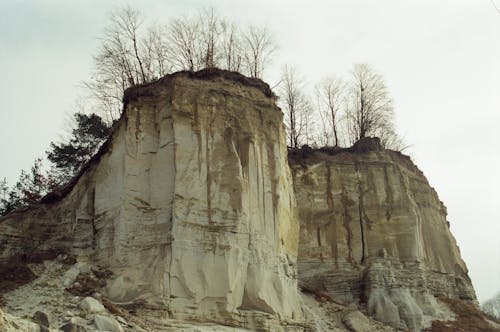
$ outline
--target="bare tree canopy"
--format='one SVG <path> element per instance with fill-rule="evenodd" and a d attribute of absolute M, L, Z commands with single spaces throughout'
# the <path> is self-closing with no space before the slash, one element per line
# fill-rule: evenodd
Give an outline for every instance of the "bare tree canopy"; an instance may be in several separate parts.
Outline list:
<path fill-rule="evenodd" d="M 202 68 L 201 57 L 202 59 L 202 53 L 201 46 L 199 42 L 200 38 L 200 24 L 197 20 L 190 18 L 173 19 L 167 27 L 168 36 L 167 40 L 170 50 L 169 54 L 172 62 L 176 68 L 183 70 L 198 70 Z"/>
<path fill-rule="evenodd" d="M 280 104 L 284 112 L 284 116 L 285 124 L 287 129 L 288 141 L 289 146 L 293 148 L 297 148 L 303 144 L 308 144 L 311 133 L 311 115 L 312 109 L 308 100 L 304 92 L 305 87 L 304 86 L 303 79 L 295 68 L 285 65 L 283 68 L 281 78 L 281 84 L 279 90 Z"/>
<path fill-rule="evenodd" d="M 221 23 L 221 29 L 220 33 L 221 43 L 220 45 L 221 49 L 221 67 L 231 71 L 241 72 L 242 68 L 243 60 L 243 49 L 241 32 L 236 24 L 228 21 L 223 20 L 219 23 Z"/>
<path fill-rule="evenodd" d="M 130 7 L 123 7 L 110 14 L 110 25 L 106 28 L 99 51 L 94 57 L 94 67 L 91 78 L 85 85 L 96 103 L 95 108 L 105 115 L 109 122 L 117 118 L 121 111 L 121 100 L 124 92 L 128 87 L 153 81 L 173 71 L 182 70 L 196 71 L 206 68 L 218 68 L 241 72 L 253 77 L 261 78 L 275 48 L 272 36 L 266 28 L 250 27 L 242 29 L 233 22 L 218 17 L 214 9 L 204 9 L 195 16 L 174 19 L 162 25 L 154 25 L 146 26 L 145 21 L 140 13 Z"/>
<path fill-rule="evenodd" d="M 97 103 L 96 108 L 105 113 L 108 121 L 116 119 L 121 110 L 121 100 L 125 89 L 133 85 L 150 82 L 171 70 L 171 66 L 167 54 L 167 47 L 162 37 L 161 27 L 153 26 L 147 29 L 143 27 L 143 19 L 139 12 L 129 7 L 124 7 L 111 14 L 109 26 L 105 30 L 100 49 L 94 57 L 94 68 L 90 81 L 84 83 Z"/>
<path fill-rule="evenodd" d="M 344 104 L 345 92 L 345 83 L 341 80 L 335 77 L 328 77 L 321 80 L 315 87 L 316 96 L 318 105 L 317 105 L 322 124 L 322 131 L 323 141 L 325 145 L 340 146 L 340 114 Z"/>
<path fill-rule="evenodd" d="M 394 134 L 394 118 L 393 101 L 381 76 L 374 71 L 371 67 L 365 64 L 355 64 L 352 73 L 352 81 L 350 82 L 346 118 L 347 130 L 348 138 L 351 144 L 362 138 L 370 136 L 376 136 L 382 138 Z"/>
<path fill-rule="evenodd" d="M 162 25 L 147 25 L 139 12 L 128 7 L 124 7 L 111 14 L 110 23 L 105 31 L 100 50 L 94 58 L 94 68 L 91 80 L 85 83 L 95 102 L 93 112 L 103 113 L 109 124 L 121 114 L 123 92 L 129 87 L 138 84 L 148 83 L 174 71 L 181 70 L 197 71 L 206 68 L 218 68 L 241 72 L 252 77 L 261 78 L 270 62 L 276 47 L 270 31 L 264 27 L 251 26 L 242 28 L 229 20 L 219 17 L 213 9 L 204 9 L 195 15 L 170 20 Z M 285 65 L 283 69 L 279 91 L 280 99 L 289 136 L 288 142 L 291 147 L 307 144 L 340 146 L 344 140 L 347 145 L 367 136 L 378 136 L 386 147 L 401 149 L 405 146 L 394 130 L 394 115 L 392 101 L 382 78 L 367 64 L 356 64 L 348 84 L 334 77 L 322 79 L 315 87 L 317 106 L 315 111 L 311 106 L 302 78 L 295 69 Z"/>
<path fill-rule="evenodd" d="M 268 30 L 265 28 L 259 28 L 254 26 L 250 26 L 243 36 L 244 41 L 243 45 L 243 49 L 245 65 L 248 75 L 257 78 L 261 78 L 265 68 L 269 61 L 275 49 L 275 45 Z"/>

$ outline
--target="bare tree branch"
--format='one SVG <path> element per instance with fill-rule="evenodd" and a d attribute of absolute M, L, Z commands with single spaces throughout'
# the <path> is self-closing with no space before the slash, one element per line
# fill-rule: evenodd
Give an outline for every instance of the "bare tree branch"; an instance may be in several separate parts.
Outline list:
<path fill-rule="evenodd" d="M 290 147 L 297 148 L 303 144 L 308 144 L 311 134 L 311 117 L 312 109 L 303 91 L 304 91 L 303 81 L 295 68 L 288 66 L 283 67 L 281 80 L 282 84 L 279 89 L 280 101 L 281 106 L 284 111 L 284 118 L 288 136 L 288 143 Z"/>
<path fill-rule="evenodd" d="M 351 144 L 362 138 L 370 136 L 376 136 L 380 138 L 383 145 L 387 148 L 399 149 L 404 145 L 401 139 L 396 133 L 394 123 L 394 112 L 392 99 L 389 94 L 386 86 L 381 76 L 375 72 L 371 67 L 365 64 L 356 64 L 352 72 L 352 80 L 349 88 L 348 105 L 346 116 L 348 134 L 348 138 Z"/>
<path fill-rule="evenodd" d="M 243 35 L 243 47 L 244 61 L 247 72 L 248 75 L 252 77 L 261 78 L 266 66 L 268 63 L 276 47 L 269 32 L 266 28 L 259 28 L 251 25 Z"/>
<path fill-rule="evenodd" d="M 340 114 L 339 114 L 344 101 L 345 85 L 340 79 L 333 77 L 323 78 L 315 87 L 318 104 L 318 110 L 323 123 L 323 131 L 326 136 L 328 145 L 330 135 L 332 138 L 332 146 L 338 146 L 340 142 L 339 139 L 340 135 L 339 130 Z"/>

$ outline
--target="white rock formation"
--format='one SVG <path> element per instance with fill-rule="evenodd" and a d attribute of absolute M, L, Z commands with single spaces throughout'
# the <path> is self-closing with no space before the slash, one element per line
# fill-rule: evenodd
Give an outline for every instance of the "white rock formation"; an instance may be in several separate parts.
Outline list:
<path fill-rule="evenodd" d="M 39 326 L 17 317 L 31 317 L 39 310 L 45 313 L 52 326 L 89 331 L 99 330 L 128 331 L 233 331 L 245 329 L 263 331 L 389 331 L 393 329 L 370 318 L 376 318 L 395 328 L 417 330 L 428 327 L 433 319 L 450 320 L 452 315 L 434 296 L 439 295 L 474 302 L 475 296 L 463 261 L 446 223 L 446 209 L 419 170 L 404 156 L 390 152 L 370 151 L 376 144 L 358 147 L 363 153 L 343 152 L 328 156 L 305 149 L 292 159 L 294 182 L 289 168 L 282 115 L 268 86 L 263 82 L 234 73 L 206 69 L 197 73 L 180 72 L 166 77 L 155 83 L 130 89 L 125 96 L 125 109 L 110 138 L 76 179 L 64 189 L 48 196 L 40 204 L 19 210 L 0 219 L 0 271 L 8 271 L 7 292 L 0 293 L 7 314 L 0 313 L 0 327 L 10 331 L 25 331 Z M 23 273 L 22 280 L 15 280 L 16 268 Z M 101 304 L 86 297 L 90 294 L 100 299 Z M 308 294 L 299 294 L 298 279 L 302 290 Z M 302 224 L 299 232 L 299 210 Z"/>
<path fill-rule="evenodd" d="M 231 322 L 235 325 L 254 324 L 262 317 L 300 322 L 304 319 L 297 287 L 296 266 L 299 227 L 290 171 L 288 165 L 282 116 L 267 85 L 240 75 L 217 71 L 206 71 L 198 74 L 179 73 L 164 78 L 157 83 L 132 89 L 125 95 L 125 110 L 111 137 L 74 183 L 63 194 L 46 197 L 45 203 L 25 211 L 18 211 L 2 219 L 2 254 L 4 258 L 17 254 L 26 254 L 36 246 L 38 251 L 57 248 L 88 259 L 113 271 L 115 277 L 109 281 L 105 294 L 110 300 L 119 303 L 144 300 L 150 304 L 146 307 L 165 311 L 177 318 Z"/>
<path fill-rule="evenodd" d="M 102 304 L 97 300 L 94 298 L 90 297 L 86 297 L 80 302 L 79 307 L 88 313 L 98 313 L 105 312 L 106 310 Z"/>
<path fill-rule="evenodd" d="M 446 209 L 423 175 L 407 156 L 391 151 L 382 151 L 377 139 L 367 139 L 358 143 L 351 149 L 323 152 L 308 150 L 298 151 L 290 157 L 301 222 L 299 253 L 299 282 L 308 289 L 324 292 L 341 303 L 366 303 L 368 313 L 377 319 L 397 328 L 419 331 L 430 318 L 440 319 L 449 315 L 443 311 L 433 296 L 443 296 L 475 302 L 475 294 L 455 240 L 450 232 L 446 218 Z"/>
<path fill-rule="evenodd" d="M 113 318 L 105 316 L 99 315 L 95 315 L 94 319 L 94 323 L 98 330 L 113 332 L 123 332 L 123 329 L 119 323 Z"/>

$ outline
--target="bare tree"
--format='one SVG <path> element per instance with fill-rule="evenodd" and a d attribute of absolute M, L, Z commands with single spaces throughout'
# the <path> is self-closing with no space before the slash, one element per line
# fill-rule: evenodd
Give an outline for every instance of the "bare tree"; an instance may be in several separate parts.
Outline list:
<path fill-rule="evenodd" d="M 96 107 L 106 113 L 108 121 L 116 119 L 121 110 L 121 99 L 126 88 L 138 84 L 150 82 L 166 72 L 170 67 L 167 60 L 167 47 L 161 36 L 160 28 L 151 28 L 146 32 L 142 27 L 144 21 L 139 12 L 129 7 L 124 7 L 110 14 L 110 25 L 106 28 L 100 49 L 94 59 L 94 68 L 90 81 L 83 83 L 97 102 Z"/>
<path fill-rule="evenodd" d="M 170 56 L 177 69 L 181 69 L 193 71 L 201 69 L 202 65 L 200 62 L 201 57 L 200 42 L 201 29 L 198 21 L 194 19 L 185 17 L 185 18 L 172 20 L 168 26 L 168 42 L 171 49 Z"/>
<path fill-rule="evenodd" d="M 206 68 L 211 68 L 218 67 L 218 62 L 222 55 L 220 44 L 222 25 L 222 21 L 216 14 L 214 8 L 208 8 L 199 12 L 197 16 L 186 17 L 172 20 L 167 26 L 168 42 L 171 48 L 170 56 L 177 69 L 194 71 Z"/>
<path fill-rule="evenodd" d="M 323 78 L 315 87 L 319 114 L 323 123 L 323 132 L 325 136 L 327 145 L 330 141 L 330 136 L 332 139 L 332 146 L 338 146 L 340 135 L 339 130 L 340 112 L 344 102 L 345 84 L 340 79 L 333 77 Z"/>
<path fill-rule="evenodd" d="M 152 25 L 148 30 L 146 40 L 144 44 L 145 54 L 146 55 L 145 60 L 148 64 L 148 73 L 150 78 L 160 78 L 173 71 L 173 65 L 171 60 L 169 57 L 169 48 L 165 36 L 165 28 L 159 25 Z"/>
<path fill-rule="evenodd" d="M 349 90 L 349 101 L 347 107 L 346 117 L 348 132 L 348 137 L 351 144 L 360 139 L 370 136 L 376 136 L 380 137 L 385 136 L 390 132 L 394 132 L 394 115 L 392 99 L 381 76 L 374 72 L 372 68 L 365 64 L 355 64 L 352 74 L 352 79 Z"/>
<path fill-rule="evenodd" d="M 218 62 L 220 55 L 220 49 L 219 45 L 220 41 L 220 37 L 221 23 L 219 18 L 217 17 L 213 8 L 203 9 L 199 14 L 199 23 L 201 35 L 200 34 L 201 40 L 200 41 L 202 45 L 202 63 L 204 68 L 213 68 L 218 66 Z"/>
<path fill-rule="evenodd" d="M 242 68 L 242 62 L 243 58 L 242 53 L 242 49 L 240 32 L 238 28 L 235 23 L 221 20 L 220 24 L 221 32 L 221 41 L 220 45 L 221 49 L 221 67 L 230 71 L 235 71 L 239 72 Z"/>
<path fill-rule="evenodd" d="M 310 119 L 311 121 L 311 109 L 310 104 L 304 93 L 304 89 L 303 80 L 297 72 L 295 68 L 285 65 L 282 71 L 281 83 L 279 91 L 281 108 L 284 110 L 284 118 L 288 136 L 288 143 L 290 147 L 297 148 L 302 144 L 307 144 L 311 134 Z"/>
<path fill-rule="evenodd" d="M 110 24 L 105 31 L 101 46 L 94 60 L 94 68 L 90 80 L 84 84 L 96 104 L 92 112 L 104 113 L 108 122 L 115 120 L 120 114 L 122 106 L 122 97 L 125 90 L 130 86 L 147 83 L 165 75 L 174 70 L 186 70 L 195 71 L 205 68 L 221 67 L 233 71 L 247 70 L 249 75 L 260 78 L 275 48 L 268 30 L 251 27 L 244 33 L 234 24 L 218 17 L 213 9 L 206 9 L 195 16 L 174 19 L 162 26 L 158 25 L 146 26 L 140 13 L 128 7 L 124 7 L 110 14 Z"/>
<path fill-rule="evenodd" d="M 244 62 L 248 75 L 252 77 L 261 78 L 266 67 L 275 49 L 275 44 L 269 32 L 266 28 L 259 28 L 251 25 L 243 35 L 243 46 Z"/>

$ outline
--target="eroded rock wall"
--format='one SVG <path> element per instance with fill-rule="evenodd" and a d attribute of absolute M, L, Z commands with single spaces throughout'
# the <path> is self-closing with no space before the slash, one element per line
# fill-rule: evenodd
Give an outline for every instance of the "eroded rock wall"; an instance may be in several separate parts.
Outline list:
<path fill-rule="evenodd" d="M 198 320 L 209 319 L 241 326 L 265 323 L 251 322 L 254 316 L 301 322 L 303 315 L 297 290 L 296 267 L 299 227 L 290 171 L 288 165 L 282 116 L 267 85 L 236 74 L 216 71 L 202 73 L 177 73 L 150 85 L 135 88 L 126 94 L 124 113 L 109 140 L 73 185 L 61 198 L 53 195 L 43 204 L 11 214 L 0 221 L 0 250 L 4 261 L 13 255 L 28 256 L 35 252 L 66 251 L 112 270 L 115 276 L 108 282 L 105 295 L 116 303 L 127 303 L 145 299 L 151 308 L 160 309 L 177 318 Z"/>
<path fill-rule="evenodd" d="M 194 73 L 180 72 L 166 77 L 155 83 L 130 89 L 125 96 L 125 109 L 108 140 L 75 180 L 64 189 L 48 196 L 40 204 L 19 210 L 0 219 L 0 267 L 21 261 L 25 273 L 34 262 L 38 272 L 43 270 L 44 260 L 56 258 L 61 252 L 76 257 L 77 263 L 61 276 L 51 276 L 63 280 L 57 292 L 42 292 L 44 301 L 51 294 L 66 294 L 65 288 L 75 288 L 78 266 L 86 266 L 84 276 L 94 276 L 98 289 L 89 289 L 112 304 L 127 308 L 151 330 L 158 330 L 167 320 L 199 325 L 217 323 L 226 326 L 269 331 L 333 330 L 361 325 L 372 326 L 368 330 L 386 329 L 367 318 L 356 308 L 397 329 L 417 331 L 429 326 L 431 319 L 450 320 L 450 312 L 435 298 L 440 295 L 475 303 L 475 295 L 457 246 L 446 221 L 446 209 L 423 175 L 408 158 L 398 153 L 381 149 L 377 140 L 366 140 L 349 149 L 293 151 L 288 159 L 282 115 L 268 86 L 264 83 L 238 74 L 215 70 Z M 11 290 L 20 284 L 30 282 L 26 289 L 10 292 L 11 309 L 23 317 L 29 309 L 17 310 L 17 303 L 39 288 L 43 280 L 28 272 L 23 281 L 9 286 Z M 297 282 L 312 296 L 302 296 L 298 291 Z M 60 308 L 53 308 L 52 315 L 60 315 Z M 62 255 L 56 263 L 69 257 Z"/>
<path fill-rule="evenodd" d="M 463 261 L 446 219 L 446 209 L 423 175 L 406 156 L 379 148 L 374 151 L 337 150 L 332 153 L 306 150 L 291 154 L 290 160 L 301 221 L 299 252 L 299 281 L 306 288 L 325 292 L 338 301 L 345 303 L 355 302 L 366 304 L 370 315 L 395 327 L 419 330 L 425 315 L 439 317 L 434 295 L 475 301 L 475 295 Z"/>

